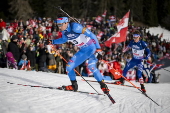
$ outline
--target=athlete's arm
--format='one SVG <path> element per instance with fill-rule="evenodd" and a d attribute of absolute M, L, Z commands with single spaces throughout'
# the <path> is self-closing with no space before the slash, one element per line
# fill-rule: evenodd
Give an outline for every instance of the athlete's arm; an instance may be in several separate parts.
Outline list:
<path fill-rule="evenodd" d="M 132 47 L 127 46 L 125 49 L 124 48 L 122 52 L 124 53 L 130 49 Z"/>
<path fill-rule="evenodd" d="M 64 35 L 64 31 L 62 31 L 62 37 L 58 39 L 52 40 L 52 44 L 62 44 L 68 41 L 68 38 Z"/>
<path fill-rule="evenodd" d="M 146 53 L 146 57 L 144 59 L 148 60 L 151 55 L 151 52 L 149 48 L 147 46 L 145 49 Z"/>
<path fill-rule="evenodd" d="M 142 45 L 143 45 L 146 52 L 146 57 L 143 59 L 149 60 L 147 59 L 151 56 L 151 52 L 149 48 L 148 47 L 146 42 L 142 41 Z"/>
<path fill-rule="evenodd" d="M 145 50 L 147 54 L 145 59 L 146 59 L 149 60 L 147 59 L 151 56 L 151 52 L 149 48 L 145 48 Z"/>
<path fill-rule="evenodd" d="M 122 52 L 124 53 L 130 49 L 131 49 L 132 45 L 132 42 L 130 42 L 128 46 L 124 49 L 123 50 Z"/>

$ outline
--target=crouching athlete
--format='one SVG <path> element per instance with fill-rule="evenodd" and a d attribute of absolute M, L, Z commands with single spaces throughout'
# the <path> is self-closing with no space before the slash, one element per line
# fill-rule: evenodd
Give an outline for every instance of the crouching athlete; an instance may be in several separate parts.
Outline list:
<path fill-rule="evenodd" d="M 99 70 L 97 69 L 96 64 L 98 60 L 95 56 L 96 51 L 101 51 L 101 49 L 98 41 L 95 35 L 89 30 L 84 27 L 80 24 L 75 22 L 69 22 L 69 18 L 67 17 L 59 17 L 56 22 L 57 22 L 58 27 L 62 32 L 62 37 L 58 39 L 53 40 L 52 43 L 55 44 L 61 44 L 67 42 L 72 42 L 74 45 L 79 47 L 79 51 L 76 53 L 74 55 L 68 62 L 67 67 L 66 65 L 66 70 L 70 79 L 72 85 L 68 86 L 75 91 L 79 90 L 78 89 L 78 85 L 76 79 L 76 75 L 74 69 L 88 59 L 88 67 L 93 74 L 95 78 L 99 83 L 103 92 L 107 94 L 108 92 L 109 94 L 109 89 L 108 89 L 106 84 L 103 82 L 103 78 Z"/>

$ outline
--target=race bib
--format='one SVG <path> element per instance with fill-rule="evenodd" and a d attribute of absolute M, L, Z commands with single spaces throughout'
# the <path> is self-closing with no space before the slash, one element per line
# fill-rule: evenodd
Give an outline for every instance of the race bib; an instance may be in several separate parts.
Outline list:
<path fill-rule="evenodd" d="M 90 39 L 91 38 L 83 34 L 80 34 L 78 37 L 71 40 L 68 40 L 77 46 L 80 47 L 84 46 Z"/>
<path fill-rule="evenodd" d="M 132 47 L 132 51 L 134 58 L 138 59 L 142 59 L 144 55 L 144 49 L 140 50 L 134 49 Z"/>

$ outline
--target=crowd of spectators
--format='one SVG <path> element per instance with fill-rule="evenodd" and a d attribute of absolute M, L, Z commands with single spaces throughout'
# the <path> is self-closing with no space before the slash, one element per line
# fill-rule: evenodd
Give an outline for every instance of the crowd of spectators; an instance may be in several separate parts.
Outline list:
<path fill-rule="evenodd" d="M 61 33 L 58 29 L 57 25 L 53 19 L 43 17 L 45 18 L 37 18 L 29 19 L 26 21 L 21 20 L 23 19 L 17 20 L 16 18 L 13 22 L 7 23 L 2 20 L 4 19 L 0 19 L 0 67 L 2 68 L 6 67 L 10 68 L 7 63 L 6 53 L 10 52 L 12 53 L 17 65 L 17 69 L 22 70 L 24 69 L 31 70 L 59 73 L 62 74 L 66 74 L 66 62 L 62 59 L 68 60 L 80 49 L 68 42 L 64 44 L 54 45 L 51 44 L 51 40 L 59 38 L 63 35 Z M 152 63 L 156 59 L 163 57 L 166 53 L 170 53 L 170 43 L 165 40 L 161 40 L 161 36 L 160 38 L 158 33 L 158 35 L 153 35 L 149 33 L 151 32 L 146 32 L 146 27 L 136 26 L 131 23 L 128 28 L 128 33 L 126 41 L 118 44 L 112 44 L 111 48 L 106 47 L 103 43 L 117 31 L 116 26 L 116 22 L 111 22 L 107 20 L 100 23 L 95 22 L 95 20 L 86 19 L 79 19 L 80 23 L 85 27 L 89 28 L 97 37 L 103 51 L 103 55 L 98 57 L 99 60 L 98 65 L 99 70 L 108 72 L 108 68 L 102 60 L 110 62 L 115 61 L 121 64 L 121 69 L 123 69 L 127 61 L 131 58 L 131 54 L 129 51 L 122 55 L 122 49 L 129 44 L 129 41 L 133 39 L 132 35 L 134 30 L 138 30 L 141 34 L 142 40 L 146 41 L 152 53 Z M 86 62 L 75 69 L 82 74 L 89 74 L 88 70 L 86 66 Z M 23 68 L 23 63 L 21 63 L 21 59 L 22 60 L 28 61 L 24 63 L 29 64 L 29 68 Z"/>

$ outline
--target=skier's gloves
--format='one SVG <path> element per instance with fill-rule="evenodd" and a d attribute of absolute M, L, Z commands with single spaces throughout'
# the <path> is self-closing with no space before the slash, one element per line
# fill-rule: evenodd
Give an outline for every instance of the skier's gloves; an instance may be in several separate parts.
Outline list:
<path fill-rule="evenodd" d="M 96 57 L 100 57 L 99 56 L 101 57 L 103 54 L 102 55 L 103 51 L 101 49 L 97 49 L 94 54 L 95 54 Z"/>
<path fill-rule="evenodd" d="M 102 55 L 103 53 L 104 52 L 100 49 L 97 49 L 95 53 L 98 54 Z"/>

